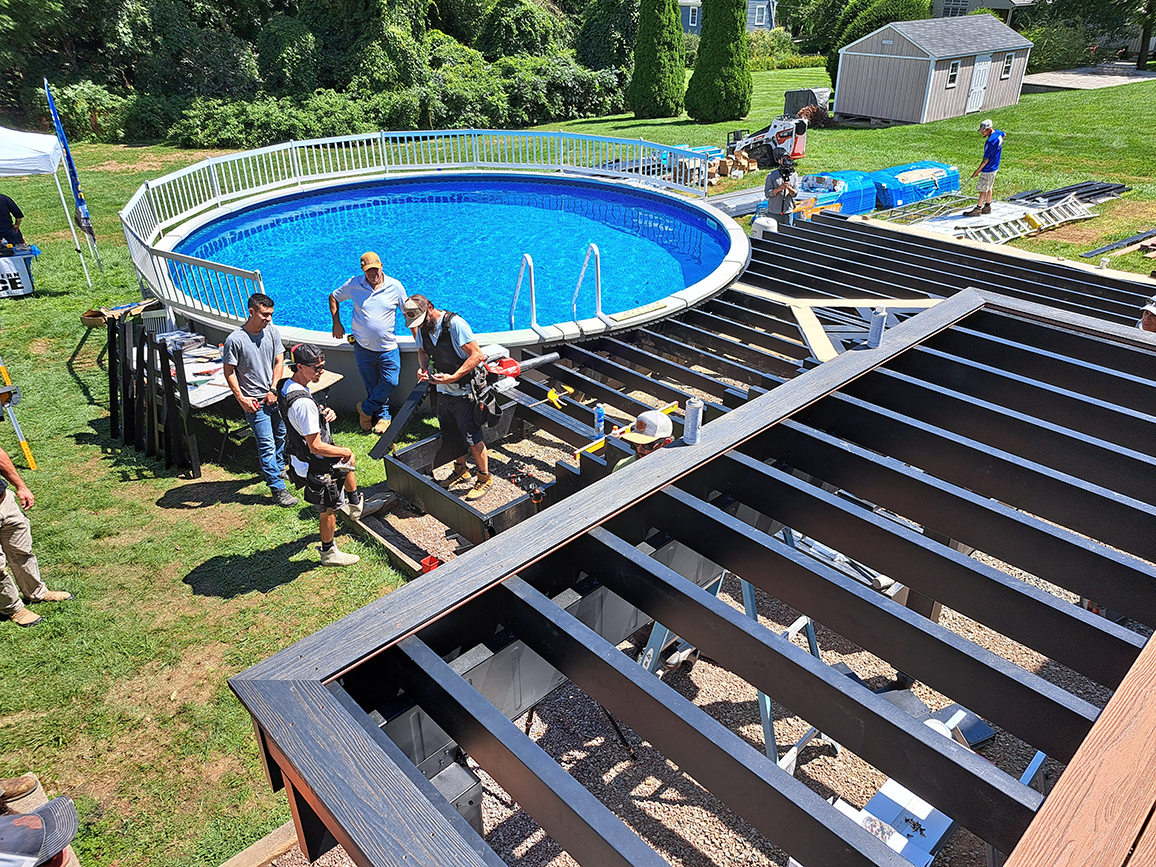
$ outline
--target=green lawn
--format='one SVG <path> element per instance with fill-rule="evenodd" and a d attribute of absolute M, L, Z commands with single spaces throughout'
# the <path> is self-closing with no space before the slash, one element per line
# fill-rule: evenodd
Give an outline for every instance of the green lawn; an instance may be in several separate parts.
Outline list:
<path fill-rule="evenodd" d="M 32 514 L 36 550 L 50 584 L 78 593 L 73 603 L 41 606 L 46 624 L 30 631 L 0 622 L 0 777 L 35 769 L 53 792 L 68 792 L 79 801 L 84 824 L 77 844 L 86 867 L 216 865 L 289 817 L 284 798 L 269 793 L 259 768 L 251 726 L 224 682 L 233 674 L 399 585 L 399 579 L 377 552 L 353 540 L 342 544 L 364 557 L 359 568 L 342 571 L 316 569 L 316 517 L 310 509 L 275 509 L 252 472 L 256 462 L 250 440 L 233 452 L 223 468 L 207 463 L 203 480 L 183 480 L 109 438 L 101 334 L 82 330 L 77 315 L 88 307 L 131 300 L 137 292 L 115 213 L 142 182 L 206 156 L 171 148 L 80 145 L 75 148 L 106 266 L 86 288 L 51 178 L 4 179 L 0 186 L 26 210 L 25 231 L 45 252 L 37 266 L 36 297 L 0 300 L 0 353 L 24 395 L 17 412 L 41 469 L 24 473 L 38 500 Z M 1090 178 L 1124 181 L 1136 187 L 1128 197 L 1104 209 L 1109 216 L 1023 244 L 1066 256 L 1156 223 L 1156 136 L 1156 83 L 1094 92 L 1025 97 L 1021 105 L 991 113 L 1009 139 L 998 192 L 1055 187 Z M 804 169 L 875 168 L 927 157 L 958 164 L 969 174 L 981 151 L 974 117 L 918 127 L 813 130 Z M 757 74 L 756 109 L 746 124 L 695 125 L 684 119 L 645 122 L 623 117 L 572 122 L 565 129 L 681 143 L 722 145 L 729 128 L 762 126 L 781 111 L 783 90 L 826 83 L 822 69 Z M 368 442 L 346 418 L 337 439 L 359 451 L 363 486 L 382 480 L 382 466 L 367 461 Z M 201 432 L 201 453 L 213 458 L 219 441 L 212 415 Z M 23 457 L 9 427 L 0 424 L 0 442 L 23 470 Z M 1061 239 L 1079 230 L 1079 242 Z"/>

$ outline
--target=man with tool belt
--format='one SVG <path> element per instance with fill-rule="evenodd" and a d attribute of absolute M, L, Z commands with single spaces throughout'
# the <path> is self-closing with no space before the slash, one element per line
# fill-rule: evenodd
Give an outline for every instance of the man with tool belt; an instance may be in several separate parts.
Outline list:
<path fill-rule="evenodd" d="M 31 549 L 32 542 L 30 523 L 25 511 L 33 507 L 34 496 L 21 477 L 8 454 L 0 447 L 0 546 L 0 619 L 8 619 L 22 627 L 30 627 L 39 624 L 43 618 L 26 608 L 24 603 L 57 602 L 72 600 L 72 594 L 65 591 L 49 590 L 41 578 L 37 559 Z"/>
<path fill-rule="evenodd" d="M 360 558 L 356 555 L 340 552 L 335 546 L 336 510 L 340 508 L 356 520 L 373 513 L 383 506 L 383 500 L 366 501 L 357 487 L 352 450 L 334 445 L 328 424 L 337 418 L 333 410 L 318 404 L 308 385 L 319 381 L 325 366 L 324 355 L 316 346 L 300 344 L 292 348 L 293 376 L 278 383 L 278 402 L 281 413 L 287 422 L 286 450 L 289 456 L 290 477 L 298 487 L 305 487 L 304 499 L 319 508 L 320 554 L 322 566 L 344 566 L 356 564 Z"/>
<path fill-rule="evenodd" d="M 438 483 L 447 490 L 456 483 L 474 481 L 467 464 L 468 457 L 472 453 L 478 470 L 477 479 L 465 496 L 466 501 L 475 501 L 484 496 L 493 481 L 488 469 L 488 456 L 481 425 L 475 417 L 475 403 L 471 395 L 471 385 L 475 371 L 485 358 L 467 322 L 457 314 L 436 309 L 424 295 L 414 295 L 405 302 L 403 309 L 407 325 L 413 332 L 418 348 L 419 380 L 435 383 L 438 394 L 438 417 L 441 435 L 457 456 L 451 473 Z"/>

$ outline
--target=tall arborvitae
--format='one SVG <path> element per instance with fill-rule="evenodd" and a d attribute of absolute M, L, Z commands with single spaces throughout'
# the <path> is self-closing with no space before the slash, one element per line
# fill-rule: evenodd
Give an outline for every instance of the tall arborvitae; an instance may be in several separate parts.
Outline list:
<path fill-rule="evenodd" d="M 627 104 L 638 118 L 676 117 L 682 113 L 685 84 L 684 37 L 682 31 L 678 0 L 641 0 L 639 24 L 634 57 L 634 70 L 626 92 Z"/>
<path fill-rule="evenodd" d="M 698 58 L 686 92 L 686 110 L 691 117 L 701 122 L 714 122 L 740 119 L 750 111 L 753 85 L 749 64 L 749 51 L 746 33 L 746 0 L 704 0 L 702 7 L 703 20 Z"/>

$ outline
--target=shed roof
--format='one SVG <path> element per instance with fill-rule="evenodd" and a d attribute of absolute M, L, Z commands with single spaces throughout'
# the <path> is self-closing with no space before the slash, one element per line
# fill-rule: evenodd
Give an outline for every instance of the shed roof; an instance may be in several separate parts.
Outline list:
<path fill-rule="evenodd" d="M 971 15 L 959 17 L 895 22 L 886 26 L 924 50 L 934 59 L 974 55 L 991 51 L 1030 48 L 1033 43 L 991 15 Z M 876 31 L 842 49 L 847 53 L 854 53 L 854 46 L 880 31 Z"/>

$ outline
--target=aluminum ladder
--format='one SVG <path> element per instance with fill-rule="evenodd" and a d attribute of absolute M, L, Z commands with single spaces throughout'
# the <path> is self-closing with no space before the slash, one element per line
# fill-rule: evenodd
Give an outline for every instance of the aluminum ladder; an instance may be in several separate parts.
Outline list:
<path fill-rule="evenodd" d="M 1066 222 L 1089 219 L 1095 216 L 1087 207 L 1073 197 L 1053 206 L 1041 208 L 1019 217 L 990 226 L 968 227 L 963 230 L 962 237 L 968 240 L 999 244 L 1051 228 Z"/>

